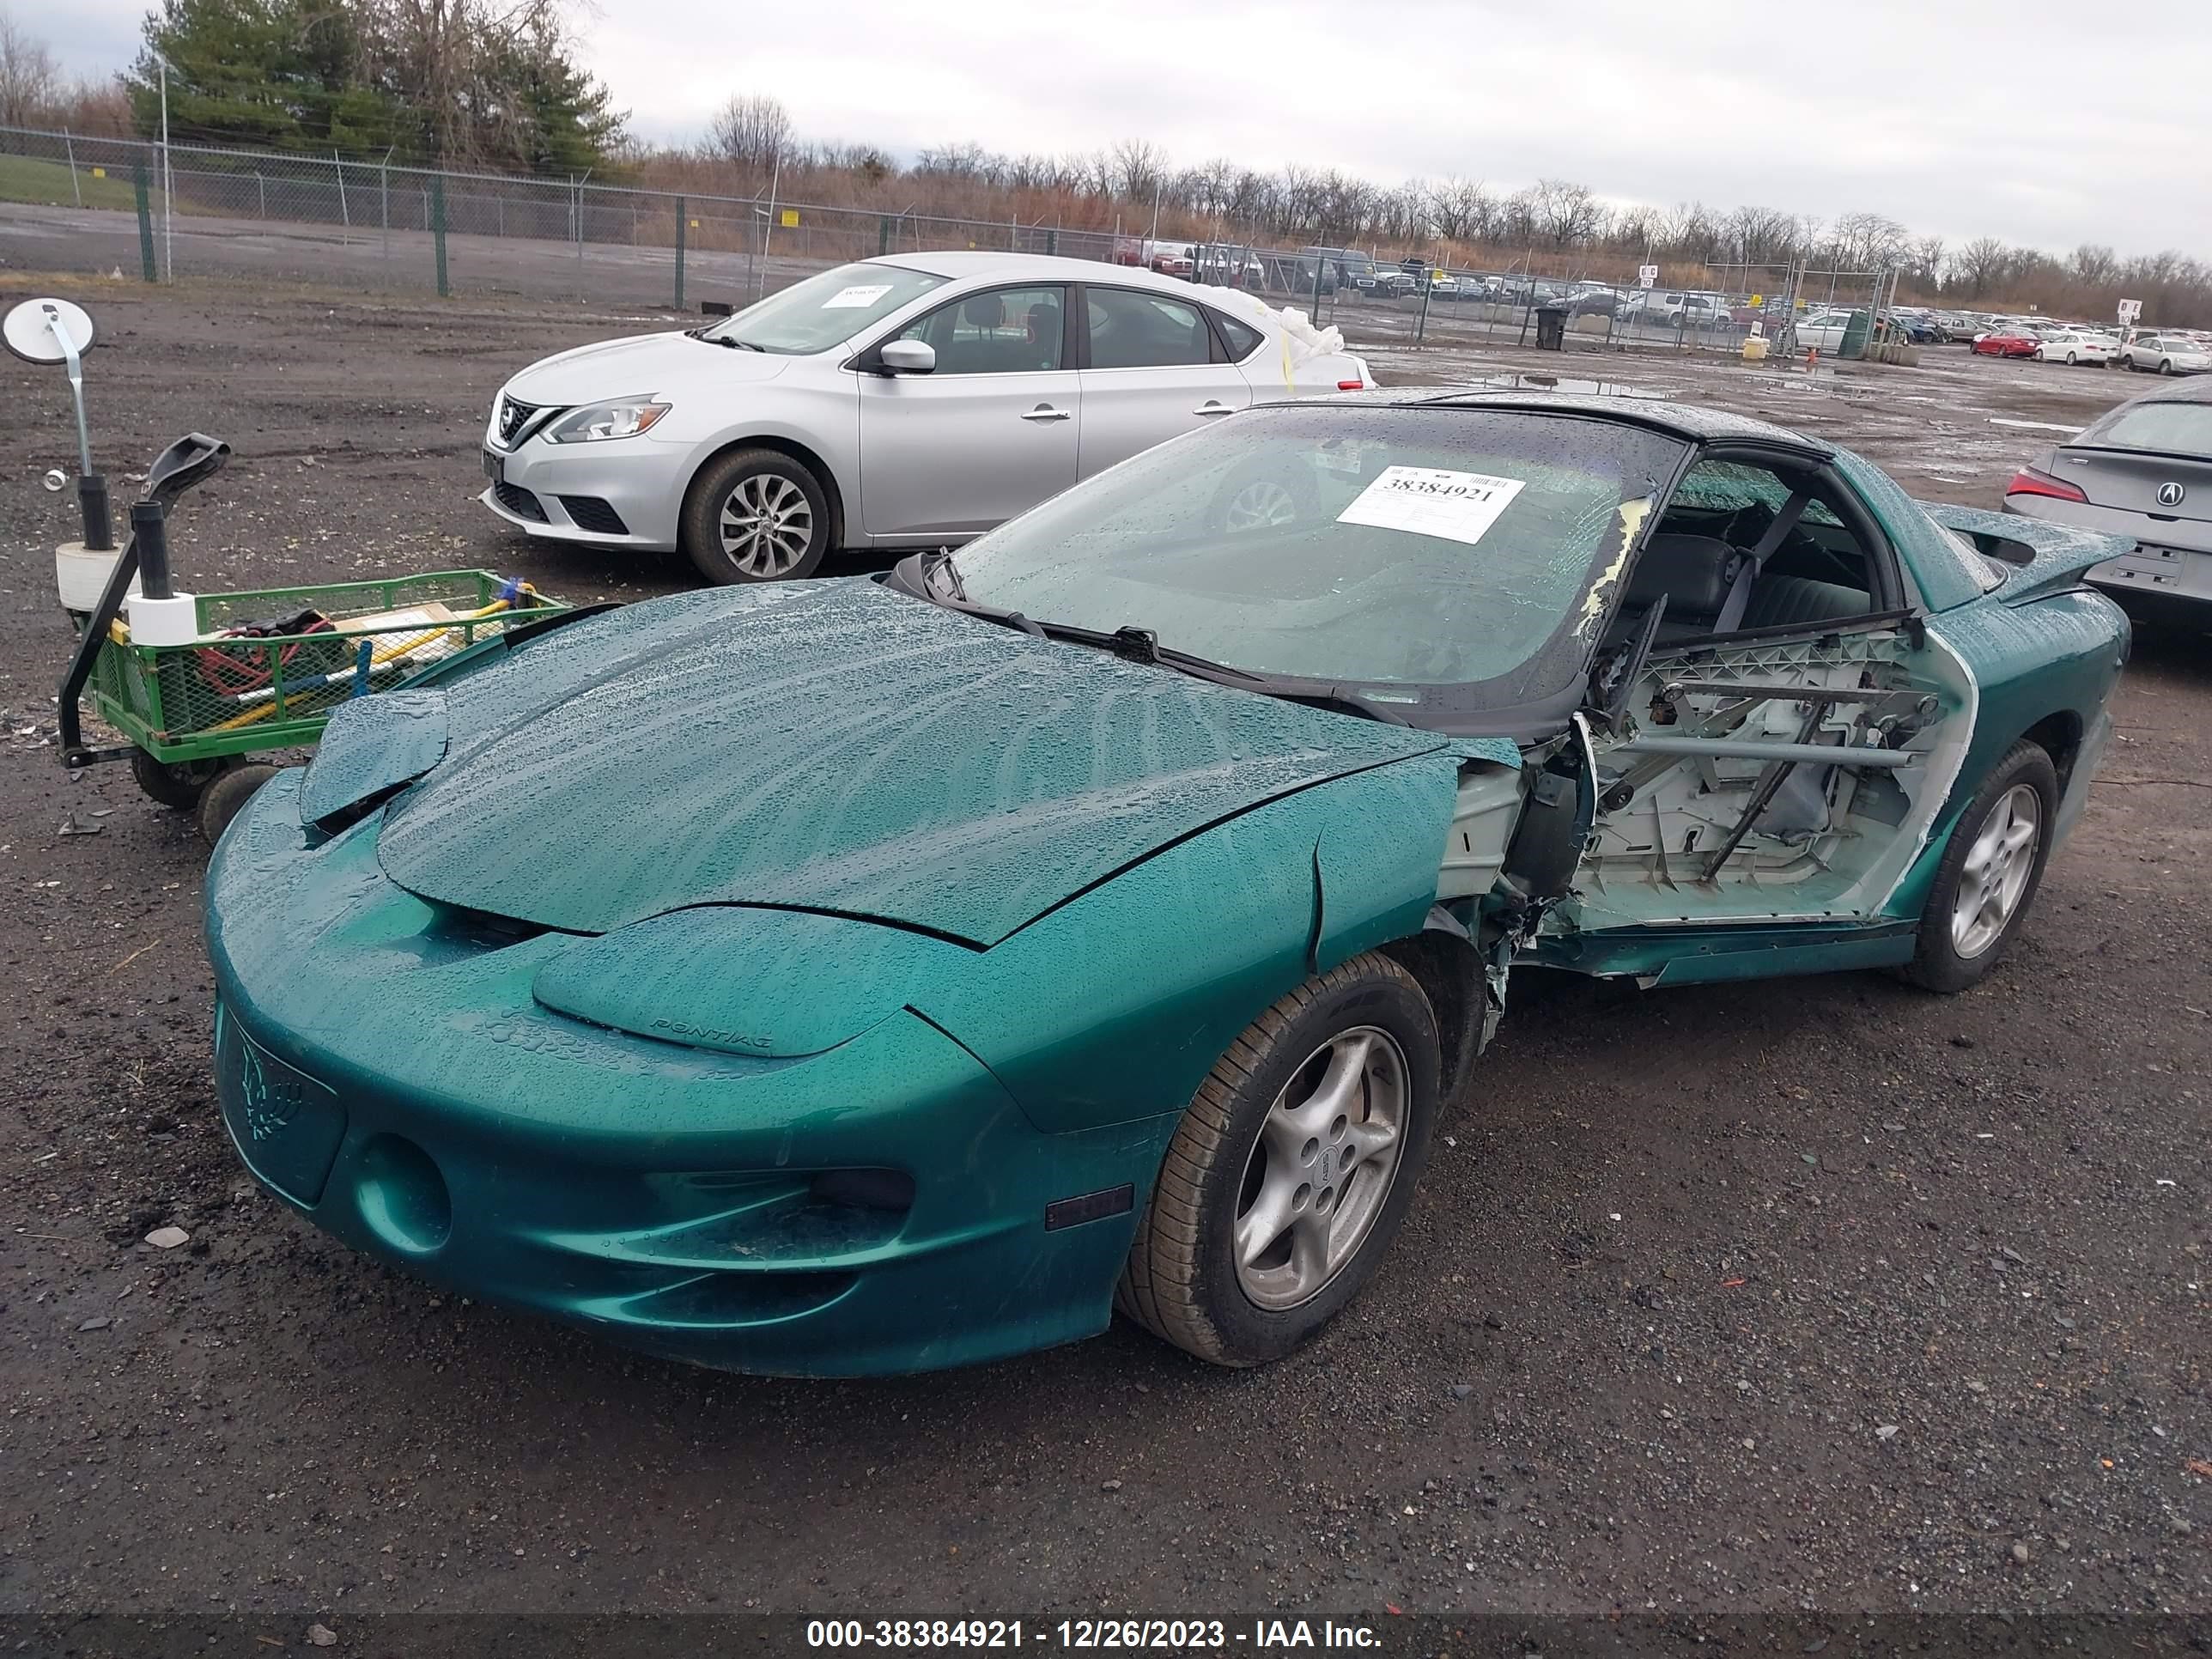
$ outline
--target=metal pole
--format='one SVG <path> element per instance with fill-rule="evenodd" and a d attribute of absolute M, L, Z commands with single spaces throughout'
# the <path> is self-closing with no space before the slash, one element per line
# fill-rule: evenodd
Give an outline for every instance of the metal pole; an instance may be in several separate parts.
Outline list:
<path fill-rule="evenodd" d="M 587 168 L 584 175 L 574 183 L 574 214 L 576 244 L 578 295 L 580 300 L 586 298 L 586 283 L 584 272 L 584 200 L 582 191 L 592 169 Z"/>
<path fill-rule="evenodd" d="M 767 267 L 768 252 L 771 243 L 776 209 L 776 199 L 780 181 L 781 155 L 780 150 L 773 167 L 767 221 L 761 240 L 761 266 L 760 276 L 763 291 L 768 275 Z"/>
<path fill-rule="evenodd" d="M 171 166 L 167 90 L 167 59 L 156 57 L 160 67 L 161 145 L 161 169 L 164 201 L 163 259 L 165 281 L 173 282 L 173 194 Z"/>
<path fill-rule="evenodd" d="M 380 231 L 383 256 L 387 261 L 390 254 L 389 183 L 389 162 L 392 149 L 388 146 L 386 155 L 380 165 Z"/>
<path fill-rule="evenodd" d="M 685 198 L 679 195 L 675 198 L 676 222 L 675 245 L 674 309 L 681 313 L 684 305 L 684 282 L 688 225 Z"/>
<path fill-rule="evenodd" d="M 258 201 L 258 216 L 264 221 L 268 218 L 266 198 L 265 176 L 257 167 L 255 174 L 257 181 Z"/>
<path fill-rule="evenodd" d="M 349 232 L 350 227 L 349 209 L 345 192 L 343 172 L 343 161 L 337 151 L 334 149 L 333 155 L 342 210 L 342 246 L 349 246 Z"/>
<path fill-rule="evenodd" d="M 133 180 L 135 204 L 138 223 L 143 277 L 149 285 L 158 281 L 155 252 L 149 198 L 149 189 L 143 150 L 133 161 Z"/>
<path fill-rule="evenodd" d="M 442 173 L 432 173 L 428 211 L 434 248 L 437 291 L 441 298 L 447 297 L 450 293 L 447 252 L 446 207 Z"/>
<path fill-rule="evenodd" d="M 65 126 L 64 131 L 64 143 L 70 167 L 76 204 L 79 209 L 82 207 L 81 184 L 74 157 L 73 141 L 69 131 Z"/>

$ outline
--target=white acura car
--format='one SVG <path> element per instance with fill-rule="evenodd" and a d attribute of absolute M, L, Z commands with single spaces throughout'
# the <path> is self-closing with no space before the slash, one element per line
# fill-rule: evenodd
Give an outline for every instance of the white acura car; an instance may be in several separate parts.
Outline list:
<path fill-rule="evenodd" d="M 1236 291 L 1202 288 L 1143 270 L 1060 258 L 959 252 L 889 256 L 829 270 L 700 329 L 621 338 L 544 358 L 511 379 L 495 398 L 483 448 L 487 506 L 532 535 L 686 553 L 711 581 L 737 583 L 806 576 L 831 549 L 955 545 L 1139 451 L 1262 399 L 1364 389 L 1374 385 L 1363 360 L 1342 352 L 1340 338 Z"/>

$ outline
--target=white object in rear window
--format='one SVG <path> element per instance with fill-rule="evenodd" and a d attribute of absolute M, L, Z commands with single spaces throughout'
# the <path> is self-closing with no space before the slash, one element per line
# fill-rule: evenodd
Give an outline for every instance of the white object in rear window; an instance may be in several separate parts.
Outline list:
<path fill-rule="evenodd" d="M 891 285 L 886 283 L 848 286 L 824 301 L 820 308 L 863 308 L 871 306 L 890 291 Z"/>
<path fill-rule="evenodd" d="M 1524 486 L 1522 480 L 1449 470 L 1393 465 L 1387 468 L 1338 515 L 1338 522 L 1393 529 L 1473 544 L 1479 542 Z"/>

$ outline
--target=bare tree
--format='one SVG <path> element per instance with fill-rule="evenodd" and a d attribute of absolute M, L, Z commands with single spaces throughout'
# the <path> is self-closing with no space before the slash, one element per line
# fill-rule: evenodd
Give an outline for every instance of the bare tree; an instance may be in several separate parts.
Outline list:
<path fill-rule="evenodd" d="M 768 176 L 788 159 L 795 143 L 791 116 L 779 100 L 764 94 L 734 94 L 709 121 L 706 144 L 710 153 L 750 175 Z"/>
<path fill-rule="evenodd" d="M 1917 238 L 1911 245 L 1906 262 L 1909 270 L 1917 283 L 1928 289 L 1940 289 L 1942 280 L 1947 248 L 1945 240 L 1937 234 Z"/>
<path fill-rule="evenodd" d="M 1158 147 L 1143 138 L 1127 138 L 1115 143 L 1108 157 L 1110 176 L 1109 193 L 1128 202 L 1150 203 L 1163 185 L 1169 159 Z"/>
<path fill-rule="evenodd" d="M 2069 261 L 2070 276 L 2081 283 L 2100 286 L 2111 283 L 2118 274 L 2118 260 L 2111 246 L 2084 243 L 2075 249 Z"/>
<path fill-rule="evenodd" d="M 2011 250 L 1997 238 L 1984 236 L 1972 240 L 1959 249 L 1954 262 L 1954 269 L 1966 286 L 1968 298 L 1980 297 L 2004 275 L 2011 259 Z"/>
<path fill-rule="evenodd" d="M 60 100 L 61 86 L 58 65 L 46 46 L 18 27 L 10 16 L 0 12 L 0 125 L 32 125 L 46 116 Z"/>

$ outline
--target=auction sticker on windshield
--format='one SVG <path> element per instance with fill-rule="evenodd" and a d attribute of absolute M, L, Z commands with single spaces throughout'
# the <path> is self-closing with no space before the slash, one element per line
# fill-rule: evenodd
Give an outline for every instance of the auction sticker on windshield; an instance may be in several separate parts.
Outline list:
<path fill-rule="evenodd" d="M 890 290 L 890 283 L 847 286 L 824 301 L 820 308 L 862 308 L 871 306 Z"/>
<path fill-rule="evenodd" d="M 1394 529 L 1469 544 L 1478 543 L 1524 486 L 1522 480 L 1450 470 L 1394 465 L 1387 468 L 1338 515 L 1338 522 Z"/>

